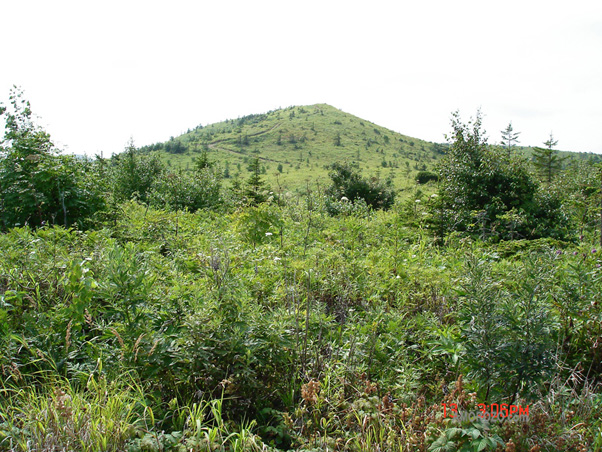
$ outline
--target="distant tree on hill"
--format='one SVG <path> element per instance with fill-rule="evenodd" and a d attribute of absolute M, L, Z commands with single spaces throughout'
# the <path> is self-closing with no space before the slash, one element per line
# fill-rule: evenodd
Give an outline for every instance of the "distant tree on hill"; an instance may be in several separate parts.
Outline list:
<path fill-rule="evenodd" d="M 341 137 L 340 133 L 337 133 L 335 136 L 334 141 L 334 145 L 337 146 L 341 146 Z"/>
<path fill-rule="evenodd" d="M 558 141 L 554 139 L 551 132 L 549 139 L 543 143 L 546 147 L 545 148 L 537 147 L 534 148 L 533 159 L 533 163 L 539 173 L 547 183 L 551 183 L 555 175 L 562 170 L 564 159 L 559 156 L 557 151 L 552 149 L 557 145 Z"/>
<path fill-rule="evenodd" d="M 185 152 L 187 147 L 183 145 L 180 140 L 176 140 L 172 137 L 169 141 L 164 144 L 163 148 L 166 152 L 176 154 L 181 154 Z"/>

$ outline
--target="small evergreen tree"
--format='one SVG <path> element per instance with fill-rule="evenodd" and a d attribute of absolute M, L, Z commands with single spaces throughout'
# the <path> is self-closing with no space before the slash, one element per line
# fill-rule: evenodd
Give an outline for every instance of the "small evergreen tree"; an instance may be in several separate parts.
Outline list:
<path fill-rule="evenodd" d="M 201 170 L 205 168 L 209 168 L 213 165 L 212 164 L 209 160 L 207 151 L 203 150 L 201 153 L 200 157 L 196 158 L 193 159 L 196 171 L 197 170 Z"/>
<path fill-rule="evenodd" d="M 554 139 L 551 132 L 549 139 L 543 143 L 546 147 L 545 148 L 537 147 L 534 148 L 533 159 L 533 163 L 541 177 L 548 183 L 552 182 L 553 178 L 558 172 L 562 170 L 564 158 L 559 157 L 557 150 L 552 149 L 557 145 L 558 141 Z"/>
<path fill-rule="evenodd" d="M 125 201 L 136 198 L 142 202 L 148 202 L 148 194 L 153 183 L 165 170 L 164 166 L 156 154 L 143 154 L 136 150 L 133 141 L 130 141 L 126 148 L 125 152 L 113 157 L 113 163 L 111 175 L 111 181 L 113 188 L 113 194 L 117 202 Z"/>
<path fill-rule="evenodd" d="M 337 146 L 341 146 L 341 137 L 340 133 L 337 133 L 335 136 L 334 141 L 334 145 Z"/>
<path fill-rule="evenodd" d="M 514 132 L 511 121 L 506 128 L 501 131 L 502 137 L 502 145 L 509 149 L 519 143 L 518 137 L 520 134 L 520 132 Z"/>
<path fill-rule="evenodd" d="M 258 157 L 255 157 L 249 165 L 249 170 L 251 174 L 249 178 L 246 182 L 246 187 L 244 191 L 244 195 L 250 204 L 255 205 L 265 202 L 267 198 L 264 193 L 265 182 L 262 177 L 260 161 Z"/>

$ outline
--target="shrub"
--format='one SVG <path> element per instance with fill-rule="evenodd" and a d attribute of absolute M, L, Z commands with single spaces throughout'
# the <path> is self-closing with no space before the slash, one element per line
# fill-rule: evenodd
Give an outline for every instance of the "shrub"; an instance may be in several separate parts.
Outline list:
<path fill-rule="evenodd" d="M 517 395 L 531 397 L 538 386 L 550 376 L 556 363 L 553 358 L 556 348 L 557 326 L 551 312 L 548 297 L 553 270 L 553 262 L 548 253 L 533 253 L 525 257 L 525 263 L 517 267 L 504 284 L 497 282 L 498 275 L 493 274 L 491 260 L 470 257 L 467 263 L 467 279 L 459 291 L 462 301 L 459 316 L 462 327 L 462 340 L 466 350 L 466 363 L 470 376 L 480 384 L 481 396 L 487 402 L 493 396 L 507 398 L 512 405 Z"/>
<path fill-rule="evenodd" d="M 435 173 L 428 171 L 419 171 L 416 177 L 416 181 L 420 184 L 424 184 L 431 181 L 438 181 L 439 179 L 439 175 Z"/>
<path fill-rule="evenodd" d="M 374 209 L 382 209 L 387 210 L 393 205 L 395 198 L 395 193 L 391 186 L 390 180 L 385 183 L 374 177 L 367 179 L 363 178 L 355 168 L 348 164 L 333 163 L 330 167 L 331 171 L 329 175 L 333 183 L 326 191 L 327 196 L 337 201 L 347 198 L 348 201 L 353 202 L 363 199 L 368 206 Z"/>
<path fill-rule="evenodd" d="M 155 180 L 161 176 L 165 170 L 164 166 L 156 154 L 144 154 L 137 151 L 132 142 L 127 147 L 124 153 L 114 156 L 111 161 L 110 176 L 114 199 L 118 202 L 120 202 L 136 199 L 144 203 L 148 203 L 151 189 Z"/>
<path fill-rule="evenodd" d="M 219 207 L 222 203 L 220 171 L 209 167 L 204 167 L 191 172 L 177 172 L 163 173 L 154 180 L 150 188 L 148 197 L 150 204 L 158 208 L 165 208 L 177 211 L 187 209 L 192 212 L 202 209 Z"/>

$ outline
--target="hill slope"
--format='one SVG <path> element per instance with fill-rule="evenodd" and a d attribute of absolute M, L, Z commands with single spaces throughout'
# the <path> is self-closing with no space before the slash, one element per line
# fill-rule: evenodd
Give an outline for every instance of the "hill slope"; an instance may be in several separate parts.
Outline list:
<path fill-rule="evenodd" d="M 392 180 L 396 188 L 403 190 L 414 189 L 417 171 L 432 170 L 447 148 L 447 144 L 438 144 L 403 135 L 339 110 L 327 104 L 317 104 L 309 106 L 295 106 L 259 114 L 254 114 L 205 126 L 200 126 L 166 142 L 142 147 L 142 151 L 159 151 L 164 161 L 171 167 L 186 169 L 192 167 L 193 159 L 206 151 L 210 160 L 221 165 L 227 179 L 246 179 L 249 175 L 248 166 L 250 161 L 256 157 L 260 158 L 265 178 L 274 188 L 278 185 L 285 190 L 301 190 L 309 183 L 329 184 L 327 167 L 334 162 L 346 162 L 358 164 L 364 174 Z M 560 151 L 559 156 L 573 159 L 601 161 L 601 155 Z M 533 148 L 520 146 L 513 148 L 514 152 L 522 153 L 528 158 L 532 158 Z"/>
<path fill-rule="evenodd" d="M 294 190 L 303 188 L 308 181 L 326 181 L 328 172 L 326 167 L 335 161 L 357 163 L 365 174 L 392 179 L 397 188 L 413 187 L 417 171 L 432 168 L 445 149 L 445 145 L 437 144 L 405 136 L 324 104 L 309 106 L 297 106 L 220 122 L 204 127 L 200 126 L 166 142 L 145 147 L 141 149 L 161 151 L 168 165 L 185 168 L 190 167 L 193 158 L 199 156 L 202 151 L 207 151 L 211 161 L 219 162 L 228 176 L 246 178 L 248 174 L 247 166 L 251 159 L 258 157 L 262 162 L 266 179 L 274 185 L 277 177 L 283 189 Z"/>

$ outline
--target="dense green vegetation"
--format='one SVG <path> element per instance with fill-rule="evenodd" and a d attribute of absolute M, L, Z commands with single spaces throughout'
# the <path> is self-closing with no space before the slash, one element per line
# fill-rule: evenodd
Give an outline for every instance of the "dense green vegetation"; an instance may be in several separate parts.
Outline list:
<path fill-rule="evenodd" d="M 325 181 L 306 181 L 303 191 L 293 192 L 261 172 L 262 158 L 249 158 L 246 176 L 228 181 L 212 148 L 197 154 L 188 171 L 164 164 L 164 156 L 129 147 L 124 153 L 107 160 L 67 159 L 54 151 L 48 136 L 31 122 L 30 108 L 15 92 L 13 109 L 2 110 L 7 125 L 0 166 L 2 232 L 0 243 L 0 450 L 226 451 L 304 450 L 309 451 L 599 451 L 602 447 L 602 263 L 600 241 L 600 168 L 586 159 L 565 160 L 550 182 L 517 148 L 488 146 L 478 117 L 466 124 L 454 114 L 450 144 L 418 186 L 407 179 L 401 187 L 336 156 L 348 136 L 340 129 L 340 147 L 333 138 Z M 451 419 L 451 408 L 476 413 L 482 403 L 528 407 L 529 418 L 488 423 L 481 419 Z M 306 117 L 296 108 L 264 115 L 280 114 L 283 121 Z M 264 116 L 246 118 L 241 126 L 257 124 Z M 394 196 L 405 186 L 405 196 Z"/>

